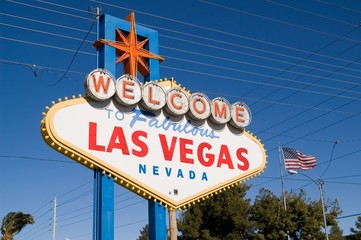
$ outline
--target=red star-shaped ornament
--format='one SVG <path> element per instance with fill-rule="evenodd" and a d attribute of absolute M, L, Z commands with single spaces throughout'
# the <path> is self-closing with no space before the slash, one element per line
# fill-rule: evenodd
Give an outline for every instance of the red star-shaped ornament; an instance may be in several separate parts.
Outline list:
<path fill-rule="evenodd" d="M 133 12 L 128 15 L 129 16 L 125 19 L 130 22 L 130 32 L 126 37 L 120 29 L 116 29 L 116 41 L 111 41 L 103 39 L 98 40 L 92 45 L 95 47 L 99 47 L 105 44 L 115 48 L 116 49 L 116 53 L 119 57 L 117 58 L 116 63 L 124 62 L 124 69 L 125 73 L 136 77 L 137 71 L 138 71 L 143 75 L 141 76 L 146 76 L 150 71 L 145 59 L 157 59 L 161 62 L 165 60 L 158 55 L 150 52 L 142 47 L 147 43 L 148 39 L 138 42 L 137 37 L 135 26 L 135 18 Z"/>

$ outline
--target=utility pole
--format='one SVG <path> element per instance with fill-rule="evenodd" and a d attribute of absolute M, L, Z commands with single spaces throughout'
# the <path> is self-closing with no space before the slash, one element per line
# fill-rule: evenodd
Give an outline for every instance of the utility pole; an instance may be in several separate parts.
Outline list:
<path fill-rule="evenodd" d="M 324 181 L 321 179 L 316 180 L 318 181 L 313 180 L 312 178 L 307 175 L 302 173 L 298 173 L 297 171 L 293 170 L 289 170 L 288 172 L 293 175 L 294 174 L 299 174 L 304 176 L 311 180 L 314 184 L 316 184 L 319 190 L 321 203 L 322 207 L 322 211 L 324 223 L 324 228 L 326 240 L 329 240 L 327 228 L 326 215 L 324 203 L 324 198 L 323 189 Z"/>
<path fill-rule="evenodd" d="M 54 200 L 53 215 L 53 219 L 52 234 L 52 240 L 55 240 L 56 238 L 56 213 L 57 201 L 56 196 L 55 194 Z"/>
<path fill-rule="evenodd" d="M 327 228 L 326 216 L 325 211 L 324 200 L 323 189 L 324 181 L 320 179 L 317 182 L 317 184 L 319 188 L 320 195 L 321 201 L 322 209 L 324 224 L 326 240 L 329 240 Z"/>
<path fill-rule="evenodd" d="M 169 212 L 169 220 L 170 236 L 170 240 L 177 240 L 177 231 L 178 233 L 177 226 L 176 213 L 176 209 L 170 209 Z"/>
<path fill-rule="evenodd" d="M 280 144 L 279 142 L 278 145 L 279 156 L 280 170 L 281 180 L 282 192 L 283 202 L 285 214 L 287 215 L 287 205 L 285 192 L 284 187 L 284 181 L 282 167 L 282 156 L 283 156 Z M 291 240 L 290 239 L 289 231 L 286 225 L 286 232 L 287 240 Z"/>

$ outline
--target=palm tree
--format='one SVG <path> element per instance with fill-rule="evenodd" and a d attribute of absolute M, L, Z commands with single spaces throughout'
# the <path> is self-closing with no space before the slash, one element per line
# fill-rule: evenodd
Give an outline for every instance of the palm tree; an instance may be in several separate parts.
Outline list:
<path fill-rule="evenodd" d="M 2 235 L 1 240 L 13 240 L 13 236 L 17 234 L 28 224 L 32 224 L 35 222 L 33 216 L 30 214 L 25 214 L 21 212 L 9 212 L 3 219 L 1 227 L 1 231 Z"/>

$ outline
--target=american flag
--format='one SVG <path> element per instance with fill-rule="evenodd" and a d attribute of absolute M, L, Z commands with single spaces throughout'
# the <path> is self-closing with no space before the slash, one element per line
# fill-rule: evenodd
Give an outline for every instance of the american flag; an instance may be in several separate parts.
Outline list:
<path fill-rule="evenodd" d="M 290 148 L 286 148 L 282 147 L 284 157 L 285 165 L 286 170 L 294 170 L 298 169 L 309 170 L 316 166 L 317 165 L 317 161 L 316 157 L 312 156 L 306 155 L 294 149 Z"/>

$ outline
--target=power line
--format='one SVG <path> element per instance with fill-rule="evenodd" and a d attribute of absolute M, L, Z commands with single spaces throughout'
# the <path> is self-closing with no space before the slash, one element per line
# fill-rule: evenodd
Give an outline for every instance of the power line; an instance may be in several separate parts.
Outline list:
<path fill-rule="evenodd" d="M 53 49 L 66 51 L 71 52 L 75 52 L 88 55 L 95 56 L 95 53 L 84 52 L 82 51 L 78 51 L 66 48 L 54 46 L 52 45 L 42 44 L 29 41 L 28 41 L 17 39 L 5 37 L 0 36 L 0 39 L 22 43 L 38 46 L 49 48 Z"/>
<path fill-rule="evenodd" d="M 334 161 L 345 158 L 350 156 L 361 152 L 361 149 L 350 152 L 338 157 L 336 157 L 332 160 Z M 251 185 L 254 187 L 266 184 L 280 179 L 280 177 L 274 177 L 267 181 L 260 183 Z M 318 166 L 325 165 L 323 164 L 328 164 L 328 161 L 324 161 L 324 162 L 318 164 Z M 278 149 L 278 147 L 272 149 L 267 151 L 268 152 L 272 151 L 276 149 Z M 260 176 L 259 179 L 266 178 L 261 176 Z M 328 179 L 330 179 L 329 177 Z"/>
<path fill-rule="evenodd" d="M 350 11 L 358 13 L 361 13 L 361 11 L 359 11 L 355 9 L 349 8 L 342 5 L 329 2 L 328 2 L 321 0 L 315 0 L 321 3 L 337 7 L 338 9 L 340 8 Z"/>
<path fill-rule="evenodd" d="M 60 194 L 58 195 L 58 199 L 60 199 L 65 196 L 70 195 L 68 194 L 72 193 L 77 190 L 81 189 L 93 182 L 93 180 L 86 182 L 74 188 L 69 191 L 62 194 Z"/>
<path fill-rule="evenodd" d="M 64 12 L 53 10 L 46 8 L 41 7 L 30 4 L 27 4 L 25 3 L 12 0 L 6 0 L 6 1 L 17 4 L 29 7 L 38 9 L 55 13 L 65 15 L 69 17 L 73 17 L 89 21 L 89 20 L 92 21 L 91 19 L 84 17 L 78 16 L 80 15 L 69 14 Z"/>
<path fill-rule="evenodd" d="M 17 26 L 8 24 L 2 24 L 4 25 L 16 27 L 25 29 L 31 31 L 37 32 L 41 32 L 45 34 L 58 36 L 75 40 L 80 40 L 79 38 L 75 38 L 64 35 L 59 34 L 55 34 L 43 31 L 27 28 Z M 214 46 L 192 41 L 176 38 L 164 35 L 159 35 L 161 36 L 176 39 L 180 41 L 184 41 L 205 46 L 215 48 L 221 49 L 226 51 L 230 51 L 234 52 L 235 51 L 229 49 L 223 48 L 219 48 Z M 289 55 L 286 55 L 268 51 L 253 48 L 253 50 L 271 53 L 280 55 L 296 59 L 301 59 L 304 61 L 308 61 L 316 63 L 321 63 L 317 61 L 307 60 L 304 58 L 300 58 Z M 261 58 L 272 61 L 276 61 L 281 62 L 287 64 L 292 64 L 287 61 L 283 61 L 271 58 L 268 58 L 261 56 L 242 52 L 236 51 L 235 52 L 252 56 L 257 58 Z M 238 62 L 240 63 L 250 65 L 255 65 L 261 67 L 277 70 L 281 70 L 281 69 L 269 67 L 263 65 L 257 64 L 253 64 L 246 62 Z M 340 79 L 328 78 L 324 78 L 330 80 L 335 81 L 353 84 L 360 85 L 359 83 L 339 80 Z M 324 72 L 332 72 L 329 71 L 304 65 L 301 66 L 303 67 Z M 347 74 L 337 73 L 333 73 L 336 74 L 356 78 L 361 78 L 357 76 Z M 227 43 L 227 44 L 245 48 L 243 45 Z M 361 72 L 360 70 L 344 67 L 346 69 L 354 71 Z M 284 71 L 289 72 L 297 74 L 305 74 L 303 73 L 292 71 Z M 324 63 L 322 64 L 336 67 L 336 65 Z M 314 77 L 319 78 L 319 76 L 306 74 L 310 76 Z M 174 51 L 180 51 L 182 50 L 176 49 L 171 49 Z M 218 41 L 213 39 L 207 38 L 212 41 Z M 189 53 L 198 54 L 193 52 L 192 52 L 188 51 Z M 170 48 L 163 46 L 159 46 L 165 48 Z M 215 57 L 209 55 L 207 57 Z M 227 42 L 221 41 L 225 44 Z M 85 42 L 91 42 L 90 40 Z M 229 61 L 231 59 L 226 59 Z M 335 59 L 334 57 L 331 59 Z M 184 34 L 186 33 L 181 33 Z M 196 36 L 199 37 L 201 36 Z"/>
<path fill-rule="evenodd" d="M 75 31 L 80 32 L 87 32 L 87 30 L 85 30 L 77 28 L 67 26 L 63 25 L 56 24 L 48 22 L 38 20 L 31 18 L 27 18 L 14 15 L 10 14 L 2 13 L 0 13 L 0 15 L 4 15 L 5 16 L 14 18 L 23 20 L 28 21 L 39 23 L 46 25 L 53 26 L 66 29 Z M 90 34 L 97 34 L 94 32 L 90 32 Z"/>
<path fill-rule="evenodd" d="M 37 65 L 26 63 L 15 61 L 11 61 L 3 59 L 0 59 L 0 64 L 6 64 L 17 65 L 27 67 L 39 68 L 37 69 L 42 70 L 50 70 L 64 72 L 67 70 L 63 69 L 51 67 L 38 65 Z M 68 71 L 68 73 L 80 74 L 85 76 L 85 75 L 89 73 L 84 72 L 74 71 Z"/>
<path fill-rule="evenodd" d="M 295 83 L 304 84 L 310 86 L 314 86 L 316 87 L 329 89 L 342 91 L 346 92 L 355 93 L 359 94 L 361 92 L 357 91 L 354 91 L 346 89 L 332 87 L 314 83 L 311 83 L 300 81 L 279 77 L 275 77 L 270 75 L 253 72 L 237 69 L 226 67 L 221 66 L 214 64 L 202 63 L 202 62 L 185 59 L 181 58 L 177 58 L 165 55 L 162 55 L 168 59 L 172 59 L 184 62 L 186 62 L 201 65 L 210 67 L 215 68 L 223 69 L 232 72 L 246 73 L 262 77 L 269 77 L 273 79 L 277 79 L 279 80 L 286 81 L 289 83 Z"/>
<path fill-rule="evenodd" d="M 334 218 L 336 219 L 340 219 L 352 217 L 356 216 L 360 216 L 361 214 L 361 213 L 358 213 L 356 214 L 347 215 L 338 217 Z"/>
<path fill-rule="evenodd" d="M 252 101 L 268 103 L 276 105 L 281 105 L 288 106 L 294 108 L 298 108 L 309 109 L 327 112 L 337 113 L 351 115 L 356 115 L 359 113 L 331 109 L 321 108 L 312 106 L 308 106 L 276 101 L 264 100 L 265 99 L 247 97 L 243 96 L 242 98 Z M 27 67 L 32 67 L 37 68 L 40 70 L 46 70 L 52 73 L 50 70 L 65 72 L 65 69 L 56 68 L 37 65 L 27 63 L 11 61 L 0 59 L 0 63 L 17 65 Z M 189 88 L 192 92 L 196 92 L 200 91 L 209 94 L 218 96 L 222 96 L 232 98 L 239 98 L 239 96 L 221 93 L 218 93 Z M 269 134 L 289 137 L 293 138 L 294 136 L 278 134 L 266 130 L 260 131 L 262 130 L 254 130 L 255 131 L 264 132 Z M 87 74 L 86 72 L 72 71 L 68 71 L 69 73 L 80 74 L 85 76 Z M 306 139 L 312 141 L 317 141 L 321 142 L 324 140 L 310 139 Z M 360 141 L 361 139 L 356 139 L 354 140 L 346 140 L 349 141 Z M 330 140 L 326 140 L 323 142 L 335 142 Z M 76 81 L 76 80 L 69 78 L 70 79 Z"/>
<path fill-rule="evenodd" d="M 65 7 L 67 6 L 56 4 L 59 6 Z M 81 10 L 73 8 L 71 8 L 79 11 L 81 11 Z"/>
<path fill-rule="evenodd" d="M 232 45 L 245 48 L 254 50 L 259 51 L 275 54 L 282 56 L 286 56 L 291 58 L 300 59 L 291 55 L 287 55 L 269 51 L 259 49 L 248 47 L 242 45 L 229 43 L 226 42 L 204 37 L 193 35 L 186 33 L 181 32 L 172 30 L 170 29 L 160 28 L 155 26 L 144 24 L 142 25 L 147 26 L 152 26 L 152 27 L 168 31 L 176 32 L 182 34 L 190 36 L 190 35 L 195 37 L 200 38 L 206 39 L 217 42 L 225 43 L 229 45 Z M 80 12 L 85 12 L 85 11 L 80 9 L 68 7 L 68 6 L 57 4 L 54 5 L 59 6 L 65 8 L 69 8 L 73 10 L 82 11 Z M 348 60 L 338 59 L 339 60 L 350 62 Z M 317 61 L 307 60 L 308 61 L 317 63 Z M 350 69 L 348 70 L 359 71 L 355 69 L 354 69 Z M 322 55 L 322 56 L 330 58 L 329 57 L 329 56 Z M 336 65 L 329 64 L 327 65 L 334 66 Z M 314 54 L 317 55 L 321 55 L 319 54 Z M 46 1 L 42 1 L 40 2 L 44 2 Z M 42 10 L 46 10 L 48 9 L 44 9 Z M 73 17 L 77 17 L 76 15 Z M 289 62 L 285 62 L 283 63 L 287 63 Z M 172 19 L 167 19 L 170 20 Z"/>
<path fill-rule="evenodd" d="M 319 14 L 306 10 L 291 6 L 270 0 L 265 0 L 265 1 L 275 5 L 282 6 L 282 7 L 290 9 L 304 13 L 315 16 L 329 20 L 333 21 L 347 25 L 355 27 L 355 24 L 353 23 L 348 22 L 338 19 L 333 18 L 323 15 Z"/>
<path fill-rule="evenodd" d="M 268 17 L 263 16 L 249 12 L 242 10 L 225 6 L 219 4 L 213 3 L 203 0 L 198 0 L 201 2 L 231 11 L 238 12 L 252 16 L 282 24 L 293 27 L 317 33 L 328 36 L 334 37 L 338 37 L 337 35 L 322 31 L 306 27 L 295 24 L 290 23 L 275 19 Z M 354 39 L 343 37 L 344 40 L 353 41 L 351 42 L 361 43 L 360 41 Z M 357 24 L 356 24 L 352 26 L 357 26 Z"/>
<path fill-rule="evenodd" d="M 350 50 L 358 45 L 359 44 L 355 44 L 350 47 L 344 50 L 340 53 L 336 54 L 338 55 L 341 55 Z M 282 101 L 296 94 L 297 92 L 293 93 L 292 93 L 284 97 L 280 100 L 278 101 Z M 273 94 L 278 92 L 279 90 L 279 89 L 267 95 L 267 97 L 273 95 Z M 342 68 L 342 67 L 341 67 L 336 70 L 333 72 L 337 72 L 343 69 Z M 320 78 L 316 81 L 314 83 L 318 82 L 322 79 L 324 79 L 324 77 Z M 258 113 L 263 111 L 267 108 L 264 108 L 260 110 L 256 113 Z M 330 98 L 322 102 L 323 103 L 328 101 L 332 99 L 333 98 Z M 353 86 L 348 89 L 349 90 L 351 90 L 357 86 Z M 354 62 L 358 62 L 360 59 L 360 58 L 356 60 L 354 60 Z M 334 73 L 331 73 L 326 76 L 327 77 L 328 77 Z M 318 104 L 314 106 L 316 107 L 321 105 L 322 104 Z M 347 66 L 353 63 L 348 63 L 346 66 Z M 298 79 L 306 75 L 303 75 L 303 76 L 301 75 Z M 308 87 L 306 85 L 305 87 L 301 89 L 304 89 Z M 338 95 L 342 94 L 340 93 L 336 95 Z M 321 66 L 323 65 L 319 65 L 319 67 Z M 256 114 L 255 112 L 254 114 Z"/>
<path fill-rule="evenodd" d="M 51 84 L 46 84 L 49 86 L 55 86 L 62 81 L 70 69 L 80 49 L 86 40 L 90 33 L 95 23 L 95 21 L 93 21 L 90 28 L 89 29 L 87 33 L 83 39 L 81 43 L 75 52 L 65 72 L 64 73 L 58 80 Z"/>
<path fill-rule="evenodd" d="M 294 64 L 290 62 L 258 55 L 239 51 L 235 50 L 216 46 L 189 40 L 162 34 L 159 34 L 159 36 L 171 39 L 189 43 L 207 47 L 215 49 L 220 50 L 231 52 L 262 59 L 279 62 L 285 64 L 290 65 Z M 198 38 L 205 39 L 214 42 L 218 42 L 223 43 L 227 45 L 234 46 L 242 48 L 250 49 L 253 51 L 257 51 L 271 54 L 284 57 L 291 58 L 297 60 L 302 60 L 306 62 L 315 63 L 321 63 L 320 61 L 316 61 L 308 59 L 285 54 L 278 53 L 257 48 L 253 48 L 242 45 L 221 41 L 214 39 L 198 36 L 192 35 Z M 204 54 L 180 49 L 168 47 L 169 46 L 160 45 L 160 48 L 170 49 L 173 51 L 179 51 L 197 55 L 209 57 L 222 59 L 221 57 L 213 56 L 208 54 Z M 316 67 L 312 67 L 305 65 L 298 65 L 304 68 L 310 69 L 317 70 L 321 72 L 331 72 L 327 70 L 321 69 Z M 355 78 L 357 76 L 342 73 L 338 73 L 338 75 L 351 77 Z M 337 65 L 322 62 L 325 66 L 336 67 L 340 67 Z M 346 67 L 345 69 L 357 72 L 361 72 L 361 71 L 353 68 Z M 326 59 L 340 60 L 336 57 L 327 56 L 329 57 Z M 267 66 L 268 69 L 280 70 L 279 68 Z M 252 63 L 243 62 L 239 62 L 243 64 L 250 65 Z M 354 62 L 350 61 L 345 61 L 345 62 L 354 64 Z M 258 65 L 253 63 L 254 66 L 263 66 L 259 64 Z M 287 71 L 293 73 L 300 73 L 293 71 Z M 352 84 L 358 84 L 360 83 L 349 82 Z M 338 81 L 338 79 L 329 78 L 333 80 Z M 312 56 L 314 56 L 316 52 L 313 52 Z M 232 59 L 223 58 L 231 61 Z M 180 34 L 186 35 L 184 32 Z M 319 77 L 318 75 L 314 77 Z"/>
<path fill-rule="evenodd" d="M 208 76 L 212 76 L 217 78 L 221 78 L 231 80 L 239 81 L 248 83 L 261 85 L 285 89 L 299 91 L 307 92 L 317 94 L 329 96 L 334 96 L 336 97 L 350 99 L 355 100 L 359 100 L 359 98 L 352 97 L 348 96 L 337 95 L 333 94 L 310 90 L 305 89 L 301 89 L 273 84 L 256 82 L 249 80 L 239 78 L 229 77 L 224 76 L 220 75 L 211 74 L 195 71 L 187 70 L 178 68 L 162 66 L 160 67 L 181 71 L 186 72 L 195 73 Z M 86 54 L 91 55 L 96 55 L 91 53 L 78 51 L 57 47 L 49 45 L 40 44 L 32 42 L 19 40 L 17 39 L 2 37 L 0 35 L 0 39 L 3 39 L 12 41 L 16 41 L 29 44 L 37 45 L 39 46 L 52 48 L 69 51 L 73 52 Z M 51 86 L 53 85 L 48 85 Z"/>
<path fill-rule="evenodd" d="M 89 11 L 79 9 L 67 6 L 66 6 L 59 4 L 54 3 L 42 0 L 37 0 L 35 1 L 47 4 L 54 6 L 66 8 L 72 10 L 79 11 L 85 13 L 89 13 Z M 93 14 L 95 14 L 94 12 Z"/>
<path fill-rule="evenodd" d="M 243 82 L 252 84 L 261 85 L 272 87 L 279 89 L 281 88 L 284 89 L 298 91 L 306 92 L 315 94 L 338 97 L 341 98 L 350 99 L 358 101 L 361 99 L 353 97 L 339 95 L 335 94 L 326 93 L 318 91 L 303 89 L 296 88 L 267 83 L 254 82 L 254 81 L 238 78 L 233 77 L 229 77 L 221 75 L 206 73 L 197 71 L 189 70 L 182 68 L 178 68 L 166 66 L 161 66 L 161 68 L 164 68 L 179 71 L 195 74 L 207 76 L 217 78 L 225 79 L 235 81 Z"/>
<path fill-rule="evenodd" d="M 75 162 L 67 160 L 58 160 L 50 159 L 40 158 L 24 156 L 8 155 L 0 155 L 0 158 L 17 158 L 30 160 L 43 161 L 51 162 L 66 163 L 75 163 Z"/>
<path fill-rule="evenodd" d="M 212 65 L 218 68 L 222 68 L 231 71 L 236 71 L 256 75 L 264 77 L 269 77 L 273 79 L 277 79 L 285 81 L 289 81 L 297 83 L 315 86 L 322 88 L 327 88 L 337 90 L 342 90 L 348 92 L 359 93 L 358 91 L 354 91 L 337 88 L 318 84 L 305 82 L 294 80 L 263 74 L 243 70 L 221 67 L 222 66 Z M 280 70 L 283 72 L 287 72 L 296 74 L 300 74 L 303 76 L 309 76 L 317 78 L 320 78 L 320 76 L 310 74 L 287 70 L 271 67 L 259 64 L 253 64 L 248 62 L 238 61 L 232 61 L 237 62 L 243 64 L 250 65 L 276 70 Z M 81 40 L 81 39 L 68 36 L 61 34 L 56 34 L 45 31 L 40 31 L 35 29 L 27 28 L 9 24 L 0 23 L 2 25 L 23 29 L 44 34 L 56 36 L 74 40 Z M 338 74 L 350 77 L 357 78 L 361 79 L 361 77 L 355 76 L 356 75 L 342 74 L 324 70 L 317 68 L 305 66 L 301 66 L 303 67 L 315 70 L 327 72 L 335 74 Z M 341 80 L 333 78 L 322 77 L 322 79 L 327 79 L 333 81 L 357 85 L 361 85 L 360 83 Z M 196 53 L 197 52 L 185 51 L 178 49 L 161 46 L 159 47 L 163 48 L 167 48 L 176 51 L 181 51 L 190 53 L 198 55 L 201 55 L 214 58 L 218 58 L 214 56 Z M 167 58 L 190 62 L 197 64 L 208 65 L 212 64 L 208 64 L 189 60 L 180 58 L 175 58 L 170 56 L 166 56 Z M 246 55 L 251 55 L 258 58 L 264 58 L 271 61 L 279 61 L 279 60 L 268 58 L 263 57 L 251 54 Z M 199 43 L 190 41 L 193 43 L 214 48 L 214 46 Z M 231 59 L 219 58 L 227 61 L 231 61 Z M 282 63 L 291 64 L 291 63 L 285 61 L 281 61 Z M 92 41 L 82 39 L 86 42 L 92 43 Z M 223 50 L 228 50 L 225 48 L 219 48 Z M 177 40 L 183 40 L 182 38 Z M 345 66 L 343 69 L 347 69 Z M 351 69 L 355 71 L 357 70 Z"/>
<path fill-rule="evenodd" d="M 82 41 L 84 41 L 83 39 L 67 36 L 62 34 L 52 33 L 47 31 L 43 31 L 30 28 L 24 27 L 19 26 L 11 24 L 3 23 L 0 22 L 0 25 L 3 25 L 9 27 L 16 28 L 20 29 L 34 32 L 49 35 L 59 37 L 65 38 L 73 40 Z M 85 40 L 85 42 L 92 43 L 92 41 L 86 40 Z"/>
<path fill-rule="evenodd" d="M 305 53 L 313 53 L 312 51 L 308 51 L 291 47 L 266 41 L 237 34 L 233 33 L 227 32 L 213 28 L 206 27 L 195 24 L 177 20 L 161 16 L 158 14 L 151 14 L 147 12 L 137 11 L 137 10 L 111 4 L 96 0 L 91 0 L 91 1 L 96 3 L 105 5 L 116 8 L 134 12 L 144 15 L 149 16 L 156 18 L 173 22 L 205 30 L 230 36 L 248 40 L 259 43 L 267 44 L 267 45 L 279 47 L 285 49 L 292 50 Z M 328 55 L 316 54 L 318 56 L 322 56 L 328 58 Z M 146 25 L 144 24 L 142 23 L 142 25 Z"/>

